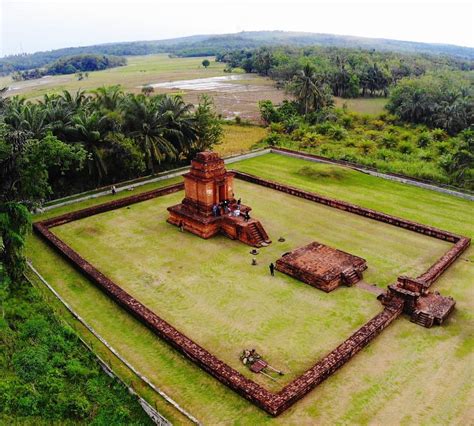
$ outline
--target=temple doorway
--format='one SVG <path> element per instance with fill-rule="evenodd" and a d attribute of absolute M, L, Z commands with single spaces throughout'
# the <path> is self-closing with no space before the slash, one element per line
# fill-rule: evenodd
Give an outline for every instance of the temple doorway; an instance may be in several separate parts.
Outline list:
<path fill-rule="evenodd" d="M 218 188 L 219 198 L 219 202 L 221 202 L 225 200 L 226 199 L 225 192 L 225 184 L 221 185 L 219 185 Z"/>

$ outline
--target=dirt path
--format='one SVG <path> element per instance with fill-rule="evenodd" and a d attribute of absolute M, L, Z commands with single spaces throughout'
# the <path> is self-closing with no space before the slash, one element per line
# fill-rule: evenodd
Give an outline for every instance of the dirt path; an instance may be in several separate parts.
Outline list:
<path fill-rule="evenodd" d="M 359 288 L 365 290 L 378 296 L 383 293 L 385 292 L 385 290 L 373 284 L 369 284 L 363 281 L 360 281 L 354 285 L 358 287 Z"/>

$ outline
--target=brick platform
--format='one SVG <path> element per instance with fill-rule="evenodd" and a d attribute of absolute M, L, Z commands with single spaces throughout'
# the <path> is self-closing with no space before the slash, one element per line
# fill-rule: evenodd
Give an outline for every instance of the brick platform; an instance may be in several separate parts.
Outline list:
<path fill-rule="evenodd" d="M 169 194 L 183 189 L 183 183 L 170 186 L 73 212 L 50 219 L 34 223 L 33 230 L 47 241 L 75 267 L 93 283 L 170 345 L 211 375 L 273 416 L 279 415 L 342 366 L 367 345 L 406 309 L 406 300 L 400 297 L 385 297 L 383 310 L 316 364 L 277 393 L 273 393 L 242 375 L 176 329 L 134 298 L 83 258 L 69 246 L 51 232 L 49 228 L 86 217 L 126 206 L 138 202 Z M 427 288 L 453 263 L 470 244 L 470 239 L 452 233 L 399 218 L 341 201 L 332 199 L 243 173 L 235 172 L 235 177 L 315 202 L 396 226 L 454 243 L 453 247 L 417 279 Z M 430 306 L 433 299 L 425 300 Z"/>
<path fill-rule="evenodd" d="M 281 258 L 276 261 L 276 269 L 310 285 L 318 288 L 326 292 L 332 291 L 343 284 L 350 286 L 359 281 L 362 277 L 362 272 L 367 268 L 366 261 L 363 259 L 340 250 L 332 248 L 316 242 L 314 242 L 285 254 Z"/>

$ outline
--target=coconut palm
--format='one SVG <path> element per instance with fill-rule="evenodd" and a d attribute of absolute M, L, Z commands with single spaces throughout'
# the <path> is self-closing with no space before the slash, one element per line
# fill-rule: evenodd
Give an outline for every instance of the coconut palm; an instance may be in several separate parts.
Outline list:
<path fill-rule="evenodd" d="M 104 158 L 104 152 L 106 147 L 105 136 L 104 118 L 99 112 L 95 111 L 91 113 L 82 111 L 72 118 L 74 126 L 73 135 L 75 141 L 82 144 L 84 148 L 89 154 L 88 163 L 89 175 L 94 176 L 99 184 L 103 178 L 103 177 L 107 175 L 107 167 Z"/>
<path fill-rule="evenodd" d="M 294 94 L 299 102 L 302 113 L 307 114 L 310 112 L 320 110 L 325 107 L 333 105 L 332 97 L 328 91 L 328 88 L 325 84 L 321 76 L 317 75 L 313 66 L 307 63 L 294 77 L 290 87 L 290 92 Z"/>
<path fill-rule="evenodd" d="M 194 141 L 197 139 L 197 132 L 195 119 L 192 115 L 193 104 L 186 104 L 180 96 L 164 96 L 160 97 L 155 97 L 157 110 L 161 118 L 161 124 L 163 128 L 163 136 L 172 143 L 175 149 L 183 159 L 190 152 Z"/>
<path fill-rule="evenodd" d="M 124 126 L 129 137 L 135 138 L 145 155 L 146 164 L 149 171 L 154 172 L 156 165 L 167 159 L 175 159 L 177 156 L 177 150 L 165 135 L 167 129 L 163 126 L 163 119 L 162 115 L 158 109 L 157 103 L 142 95 L 136 96 L 131 95 L 126 98 L 123 104 Z"/>
<path fill-rule="evenodd" d="M 45 135 L 48 129 L 45 110 L 38 104 L 25 103 L 24 99 L 20 99 L 15 96 L 7 105 L 3 119 L 10 131 L 18 132 L 24 134 L 25 138 L 30 139 L 40 139 Z"/>

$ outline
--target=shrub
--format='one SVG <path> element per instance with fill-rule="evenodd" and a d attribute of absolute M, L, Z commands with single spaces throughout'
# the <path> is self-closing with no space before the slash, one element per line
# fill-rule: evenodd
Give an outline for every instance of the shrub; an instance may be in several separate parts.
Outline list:
<path fill-rule="evenodd" d="M 431 132 L 432 139 L 436 141 L 445 141 L 448 137 L 447 133 L 443 129 L 437 128 Z"/>
<path fill-rule="evenodd" d="M 281 134 L 275 133 L 271 133 L 265 138 L 264 138 L 262 142 L 267 145 L 270 146 L 281 146 L 284 140 L 284 138 Z"/>
<path fill-rule="evenodd" d="M 373 141 L 369 140 L 363 140 L 358 146 L 359 151 L 363 154 L 366 155 L 367 155 L 375 151 L 376 149 L 376 145 Z"/>
<path fill-rule="evenodd" d="M 348 134 L 347 130 L 343 127 L 339 125 L 335 124 L 329 128 L 327 135 L 333 139 L 338 141 L 346 138 Z"/>
<path fill-rule="evenodd" d="M 303 136 L 299 145 L 302 148 L 309 148 L 318 146 L 320 142 L 316 133 L 308 132 Z"/>
<path fill-rule="evenodd" d="M 235 118 L 234 119 L 236 124 L 240 125 L 242 122 L 242 120 L 240 116 L 235 116 Z"/>
<path fill-rule="evenodd" d="M 424 148 L 428 146 L 432 141 L 432 136 L 430 132 L 425 132 L 427 131 L 423 132 L 418 136 L 417 142 L 417 146 L 421 148 Z"/>
<path fill-rule="evenodd" d="M 346 129 L 352 129 L 354 120 L 352 116 L 346 115 L 344 115 L 341 119 L 341 125 Z"/>
<path fill-rule="evenodd" d="M 393 134 L 387 133 L 385 133 L 382 137 L 379 143 L 382 147 L 390 149 L 397 147 L 398 143 L 397 137 Z"/>
<path fill-rule="evenodd" d="M 283 123 L 277 122 L 273 122 L 275 123 L 271 123 L 269 127 L 270 132 L 277 133 L 281 134 L 285 132 L 285 127 Z"/>
<path fill-rule="evenodd" d="M 380 130 L 379 131 L 384 129 L 386 124 L 384 121 L 380 120 L 371 120 L 370 125 L 370 126 L 376 130 Z"/>
<path fill-rule="evenodd" d="M 398 143 L 398 151 L 402 153 L 403 154 L 410 154 L 414 151 L 414 147 L 413 146 L 410 142 L 405 141 Z"/>
<path fill-rule="evenodd" d="M 451 149 L 450 144 L 447 142 L 442 142 L 437 144 L 436 145 L 436 151 L 439 156 L 443 156 L 450 153 Z"/>

